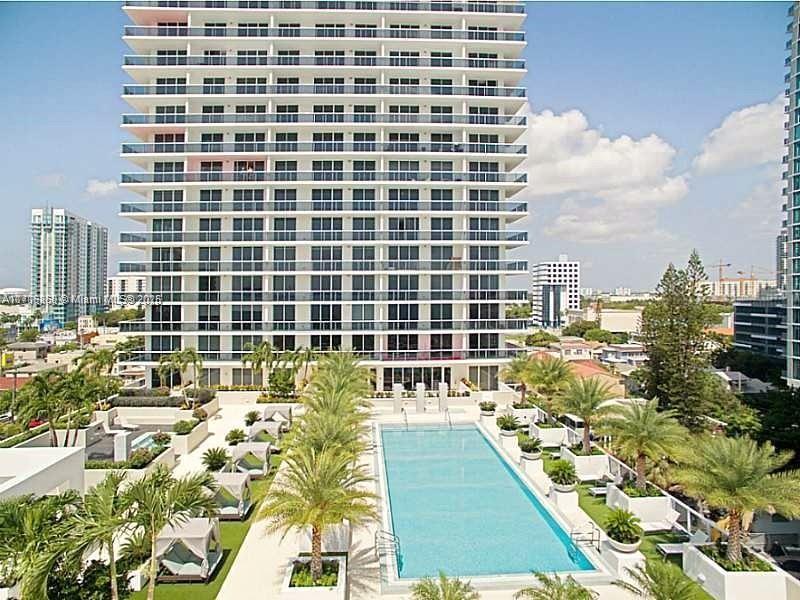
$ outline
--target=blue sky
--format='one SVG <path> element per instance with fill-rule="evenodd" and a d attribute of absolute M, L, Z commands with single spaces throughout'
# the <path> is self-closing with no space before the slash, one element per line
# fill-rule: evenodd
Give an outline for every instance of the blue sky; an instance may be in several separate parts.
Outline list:
<path fill-rule="evenodd" d="M 708 264 L 722 258 L 737 270 L 774 269 L 774 236 L 780 220 L 779 180 L 783 116 L 781 102 L 787 3 L 529 3 L 528 10 L 527 87 L 533 113 L 529 135 L 531 189 L 525 192 L 533 215 L 520 226 L 529 230 L 532 245 L 518 254 L 530 260 L 547 259 L 565 251 L 585 262 L 584 283 L 589 286 L 646 288 L 654 285 L 668 260 L 683 261 L 692 247 L 697 247 Z M 127 110 L 119 95 L 126 78 L 119 65 L 126 48 L 120 38 L 126 17 L 117 3 L 0 3 L 0 52 L 4 58 L 0 108 L 6 116 L 0 141 L 7 261 L 0 263 L 0 285 L 28 285 L 28 209 L 45 204 L 62 205 L 111 227 L 111 273 L 122 255 L 116 246 L 119 231 L 135 227 L 115 215 L 120 202 L 130 195 L 108 184 L 129 168 L 116 154 L 124 136 L 119 127 L 120 114 Z"/>

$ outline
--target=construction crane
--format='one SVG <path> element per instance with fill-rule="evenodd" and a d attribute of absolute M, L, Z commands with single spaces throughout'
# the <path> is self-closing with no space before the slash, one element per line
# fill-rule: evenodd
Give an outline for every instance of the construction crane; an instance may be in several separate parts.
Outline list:
<path fill-rule="evenodd" d="M 723 280 L 723 269 L 727 267 L 732 267 L 731 263 L 725 263 L 720 259 L 718 263 L 708 265 L 704 265 L 704 267 L 714 268 L 718 269 L 718 277 L 717 281 L 720 282 Z"/>
<path fill-rule="evenodd" d="M 756 280 L 755 273 L 758 272 L 764 275 L 774 276 L 776 271 L 769 269 L 755 266 L 751 265 L 749 275 L 751 280 Z M 746 276 L 748 272 L 742 271 L 737 271 L 737 274 L 744 276 Z"/>

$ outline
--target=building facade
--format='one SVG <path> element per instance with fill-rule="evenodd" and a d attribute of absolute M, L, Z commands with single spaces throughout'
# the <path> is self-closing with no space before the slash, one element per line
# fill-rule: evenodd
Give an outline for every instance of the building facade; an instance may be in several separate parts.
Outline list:
<path fill-rule="evenodd" d="M 786 316 L 786 299 L 783 293 L 774 292 L 755 299 L 740 300 L 733 303 L 734 309 L 733 325 L 734 335 L 733 346 L 773 358 L 784 359 L 786 355 L 786 339 L 787 335 Z"/>
<path fill-rule="evenodd" d="M 737 278 L 724 278 L 720 280 L 707 281 L 703 284 L 712 299 L 725 301 L 732 300 L 739 298 L 757 298 L 763 291 L 776 288 L 776 281 L 771 279 L 758 279 L 754 277 L 741 277 Z"/>
<path fill-rule="evenodd" d="M 800 385 L 800 299 L 798 295 L 800 291 L 800 66 L 797 61 L 800 56 L 800 10 L 793 1 L 789 9 L 789 23 L 787 27 L 789 38 L 786 43 L 787 53 L 786 64 L 788 71 L 785 78 L 787 85 L 786 89 L 787 105 L 785 109 L 787 114 L 784 163 L 787 167 L 783 174 L 784 182 L 784 202 L 787 239 L 786 297 L 787 305 L 787 346 L 786 351 L 787 367 L 786 371 L 788 384 L 794 386 Z"/>
<path fill-rule="evenodd" d="M 108 228 L 58 208 L 36 208 L 31 210 L 31 281 L 30 288 L 34 308 L 41 311 L 43 320 L 58 326 L 77 319 L 80 315 L 96 313 L 104 309 L 105 284 L 107 276 Z"/>
<path fill-rule="evenodd" d="M 117 275 L 108 278 L 107 287 L 107 293 L 109 301 L 109 310 L 115 310 L 125 308 L 137 308 L 143 306 L 146 296 L 147 284 L 146 277 L 142 276 L 132 275 L 127 276 Z"/>
<path fill-rule="evenodd" d="M 144 230 L 121 234 L 121 244 L 145 251 L 144 261 L 121 263 L 120 273 L 145 276 L 148 293 L 162 296 L 162 305 L 147 307 L 145 321 L 127 324 L 126 329 L 146 337 L 146 351 L 137 358 L 151 377 L 159 356 L 182 347 L 195 347 L 204 357 L 207 383 L 258 384 L 260 375 L 241 362 L 248 349 L 266 340 L 279 350 L 311 347 L 321 351 L 352 348 L 374 370 L 376 387 L 453 384 L 466 377 L 486 389 L 496 386 L 497 372 L 515 350 L 506 349 L 505 334 L 524 328 L 524 321 L 505 319 L 505 306 L 526 300 L 525 290 L 508 290 L 506 276 L 527 271 L 526 263 L 512 260 L 511 251 L 527 244 L 527 234 L 512 227 L 527 214 L 526 204 L 514 198 L 525 187 L 526 175 L 515 170 L 526 157 L 526 148 L 516 142 L 526 128 L 523 48 L 523 2 L 341 2 L 260 0 L 256 2 L 128 0 L 123 7 L 133 23 L 123 35 L 132 52 L 123 66 L 134 81 L 122 93 L 135 112 L 123 116 L 123 127 L 136 141 L 123 146 L 122 153 L 139 171 L 122 175 L 122 186 L 140 197 L 122 205 L 122 214 L 135 220 Z"/>
<path fill-rule="evenodd" d="M 542 328 L 553 329 L 560 328 L 566 324 L 566 310 L 580 310 L 581 289 L 580 284 L 580 263 L 576 261 L 570 261 L 567 255 L 560 255 L 557 261 L 541 262 L 532 267 L 532 319 L 534 324 Z"/>

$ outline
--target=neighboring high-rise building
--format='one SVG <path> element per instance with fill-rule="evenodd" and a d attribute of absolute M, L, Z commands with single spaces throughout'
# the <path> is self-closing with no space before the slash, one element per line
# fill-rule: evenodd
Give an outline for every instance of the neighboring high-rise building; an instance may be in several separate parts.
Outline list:
<path fill-rule="evenodd" d="M 797 299 L 800 291 L 800 278 L 795 274 L 800 274 L 800 236 L 798 232 L 800 221 L 800 129 L 797 124 L 800 123 L 800 66 L 797 61 L 800 56 L 800 8 L 793 2 L 789 8 L 790 22 L 786 28 L 790 38 L 786 43 L 786 48 L 789 54 L 785 63 L 789 70 L 786 75 L 787 117 L 785 125 L 786 130 L 784 163 L 787 169 L 783 172 L 784 183 L 784 208 L 787 234 L 786 241 L 787 253 L 785 282 L 787 306 L 787 349 L 786 353 L 787 363 L 786 379 L 789 385 L 796 386 L 800 385 L 800 338 L 797 333 L 800 325 L 800 303 Z"/>
<path fill-rule="evenodd" d="M 525 203 L 514 198 L 526 186 L 526 174 L 514 170 L 526 157 L 526 147 L 517 143 L 525 127 L 524 2 L 336 2 L 263 0 L 258 2 L 129 0 L 124 8 L 134 24 L 125 28 L 124 39 L 132 50 L 123 67 L 136 83 L 124 87 L 123 96 L 136 112 L 123 116 L 123 126 L 138 142 L 125 144 L 122 151 L 141 171 L 122 175 L 122 187 L 141 195 L 140 201 L 122 204 L 122 212 L 144 227 L 144 231 L 121 234 L 122 245 L 146 251 L 145 262 L 120 264 L 120 272 L 146 276 L 148 293 L 162 296 L 163 305 L 147 307 L 145 321 L 125 326 L 145 336 L 146 349 L 139 358 L 152 380 L 158 357 L 180 347 L 195 347 L 203 355 L 207 383 L 258 384 L 261 374 L 240 362 L 251 346 L 267 340 L 279 350 L 306 347 L 322 350 L 352 349 L 363 356 L 380 390 L 422 382 L 431 387 L 468 378 L 487 390 L 496 386 L 498 369 L 514 354 L 503 341 L 506 334 L 524 327 L 524 321 L 505 319 L 505 306 L 526 300 L 526 291 L 507 289 L 506 276 L 527 271 L 525 262 L 510 260 L 509 251 L 527 244 L 527 234 L 511 227 L 528 213 Z"/>
<path fill-rule="evenodd" d="M 787 246 L 788 232 L 786 228 L 785 216 L 784 221 L 781 231 L 776 237 L 776 285 L 779 290 L 786 290 L 787 259 L 787 254 L 788 250 Z M 783 209 L 785 213 L 786 208 L 784 204 Z"/>
<path fill-rule="evenodd" d="M 146 294 L 147 282 L 145 276 L 128 275 L 130 276 L 117 275 L 108 278 L 107 287 L 107 293 L 109 300 L 109 309 L 113 310 L 125 308 L 135 308 L 143 306 Z"/>
<path fill-rule="evenodd" d="M 532 267 L 532 320 L 537 326 L 545 328 L 559 328 L 566 324 L 565 315 L 567 310 L 579 310 L 581 294 L 580 279 L 580 263 L 576 261 L 570 261 L 567 255 L 559 255 L 558 261 L 540 262 Z"/>
<path fill-rule="evenodd" d="M 108 231 L 106 227 L 82 218 L 59 208 L 39 208 L 31 210 L 31 280 L 30 291 L 36 309 L 41 310 L 44 319 L 60 326 L 85 314 L 93 314 L 104 309 L 105 288 L 107 275 Z"/>
<path fill-rule="evenodd" d="M 752 277 L 724 278 L 722 280 L 704 281 L 703 285 L 707 291 L 711 299 L 723 301 L 734 300 L 738 298 L 757 298 L 764 291 L 776 288 L 776 281 L 771 279 L 759 279 Z"/>
<path fill-rule="evenodd" d="M 778 290 L 767 290 L 755 299 L 739 300 L 733 303 L 734 311 L 733 321 L 734 335 L 733 346 L 773 358 L 784 359 L 786 348 L 786 299 L 784 294 Z"/>

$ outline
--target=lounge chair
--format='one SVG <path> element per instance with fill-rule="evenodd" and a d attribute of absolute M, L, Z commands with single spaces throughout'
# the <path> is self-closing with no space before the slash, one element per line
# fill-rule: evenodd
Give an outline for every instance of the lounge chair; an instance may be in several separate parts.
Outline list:
<path fill-rule="evenodd" d="M 668 512 L 667 516 L 663 521 L 647 522 L 642 522 L 641 526 L 645 533 L 650 533 L 671 531 L 675 526 L 680 515 L 678 512 L 673 509 Z"/>
<path fill-rule="evenodd" d="M 591 496 L 598 497 L 603 497 L 607 495 L 607 485 L 597 486 L 591 487 L 587 490 Z"/>
<path fill-rule="evenodd" d="M 655 545 L 657 549 L 663 556 L 678 555 L 683 554 L 684 546 L 688 541 L 688 543 L 692 545 L 701 545 L 705 543 L 709 540 L 708 534 L 701 530 L 697 530 L 688 538 L 687 542 L 671 543 L 664 543 Z"/>

